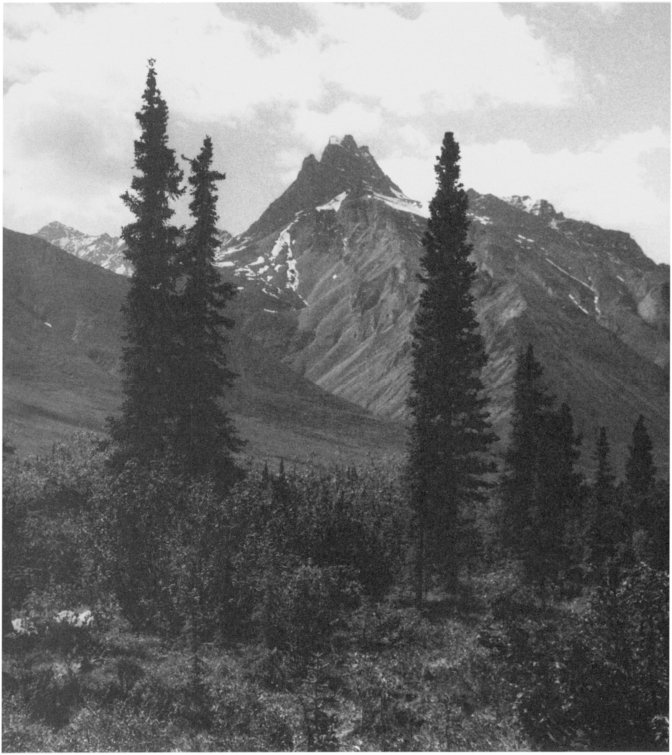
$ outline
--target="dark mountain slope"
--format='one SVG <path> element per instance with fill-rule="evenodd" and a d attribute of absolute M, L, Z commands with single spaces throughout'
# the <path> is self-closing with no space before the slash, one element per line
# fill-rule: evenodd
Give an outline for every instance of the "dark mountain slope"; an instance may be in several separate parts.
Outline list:
<path fill-rule="evenodd" d="M 76 258 L 38 238 L 4 230 L 4 432 L 22 453 L 44 450 L 76 429 L 101 431 L 106 416 L 118 410 L 121 400 L 118 360 L 120 352 L 122 320 L 120 310 L 128 285 L 127 279 Z M 378 457 L 403 451 L 404 435 L 402 427 L 373 418 L 364 410 L 329 394 L 270 357 L 263 347 L 235 329 L 230 335 L 229 362 L 239 376 L 228 404 L 242 437 L 249 439 L 248 453 L 264 458 L 281 456 L 288 460 L 314 457 L 325 462 L 340 456 L 347 461 L 359 460 L 368 453 Z"/>

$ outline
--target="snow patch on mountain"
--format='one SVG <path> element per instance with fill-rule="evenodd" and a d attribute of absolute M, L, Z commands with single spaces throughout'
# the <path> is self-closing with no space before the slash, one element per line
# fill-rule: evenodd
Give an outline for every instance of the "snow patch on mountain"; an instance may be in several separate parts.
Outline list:
<path fill-rule="evenodd" d="M 564 274 L 580 284 L 585 287 L 592 291 L 593 291 L 590 285 L 581 280 L 577 278 L 567 271 L 549 259 L 545 260 L 557 269 Z"/>
<path fill-rule="evenodd" d="M 328 202 L 315 208 L 319 212 L 331 210 L 338 211 L 343 201 L 347 195 L 347 191 L 344 191 L 333 198 Z"/>
<path fill-rule="evenodd" d="M 394 198 L 374 192 L 374 198 L 385 203 L 387 205 L 396 210 L 417 215 L 426 219 L 429 217 L 429 211 L 422 203 L 411 199 L 402 195 Z M 399 194 L 399 192 L 394 193 Z"/>
<path fill-rule="evenodd" d="M 467 213 L 470 215 L 472 222 L 477 222 L 483 225 L 492 225 L 493 221 L 489 217 L 477 215 L 473 213 Z"/>
<path fill-rule="evenodd" d="M 581 311 L 590 316 L 590 312 L 584 307 L 581 304 L 578 300 L 574 295 L 574 294 L 571 293 L 568 295 L 573 304 L 578 307 Z"/>

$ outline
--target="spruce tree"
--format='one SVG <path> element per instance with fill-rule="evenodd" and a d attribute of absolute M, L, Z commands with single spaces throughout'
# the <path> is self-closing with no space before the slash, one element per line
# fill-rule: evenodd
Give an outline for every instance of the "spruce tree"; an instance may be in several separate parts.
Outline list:
<path fill-rule="evenodd" d="M 216 233 L 218 221 L 216 183 L 226 176 L 212 169 L 213 147 L 210 137 L 206 137 L 198 157 L 188 160 L 191 167 L 190 183 L 192 200 L 189 206 L 193 221 L 179 255 L 181 276 L 178 315 L 180 341 L 179 356 L 179 375 L 173 388 L 174 416 L 173 453 L 179 469 L 189 477 L 211 475 L 226 487 L 237 476 L 232 454 L 242 447 L 231 421 L 222 404 L 226 389 L 230 387 L 235 376 L 226 366 L 225 339 L 222 330 L 233 326 L 232 321 L 221 312 L 236 293 L 234 285 L 223 281 L 214 265 L 214 255 L 219 243 Z"/>
<path fill-rule="evenodd" d="M 653 461 L 653 445 L 645 425 L 644 416 L 640 414 L 633 430 L 632 442 L 629 448 L 629 454 L 626 464 L 626 483 L 630 491 L 636 496 L 647 496 L 652 490 L 655 482 L 656 470 Z"/>
<path fill-rule="evenodd" d="M 526 563 L 534 547 L 536 525 L 535 520 L 535 498 L 538 487 L 538 475 L 541 459 L 541 452 L 547 420 L 551 412 L 554 399 L 543 382 L 543 368 L 535 357 L 533 347 L 530 343 L 526 350 L 519 352 L 514 380 L 514 390 L 511 440 L 505 453 L 503 474 L 500 491 L 502 505 L 501 520 L 501 537 L 504 548 L 511 556 Z"/>
<path fill-rule="evenodd" d="M 500 490 L 502 506 L 501 515 L 501 538 L 506 551 L 522 564 L 526 581 L 544 586 L 556 582 L 581 560 L 575 542 L 579 535 L 584 481 L 575 468 L 580 452 L 581 437 L 574 432 L 572 415 L 568 405 L 563 404 L 557 412 L 553 408 L 554 398 L 544 384 L 541 364 L 535 358 L 533 348 L 530 344 L 527 349 L 519 354 L 515 379 L 511 442 L 505 454 L 503 475 Z"/>
<path fill-rule="evenodd" d="M 564 402 L 558 411 L 552 411 L 545 418 L 539 452 L 537 499 L 534 508 L 536 515 L 534 544 L 536 551 L 533 566 L 537 579 L 555 583 L 562 577 L 567 578 L 582 559 L 579 542 L 584 488 L 583 476 L 575 469 L 580 456 L 581 436 L 574 432 L 573 419 L 569 406 Z"/>
<path fill-rule="evenodd" d="M 110 420 L 110 433 L 115 446 L 113 462 L 120 466 L 131 457 L 143 462 L 164 458 L 169 451 L 171 428 L 171 399 L 178 361 L 176 321 L 177 241 L 180 231 L 169 222 L 174 213 L 169 204 L 183 193 L 181 186 L 183 175 L 177 164 L 174 151 L 168 147 L 168 108 L 157 86 L 154 61 L 150 59 L 142 108 L 136 115 L 142 134 L 135 142 L 135 166 L 138 173 L 132 178 L 131 189 L 121 197 L 136 219 L 123 228 L 122 237 L 128 246 L 124 256 L 133 266 L 130 288 L 124 308 L 126 344 L 122 353 L 122 367 L 124 399 L 121 417 Z"/>
<path fill-rule="evenodd" d="M 615 558 L 618 544 L 623 541 L 622 514 L 618 505 L 619 494 L 616 488 L 615 479 L 609 458 L 610 450 L 606 428 L 601 426 L 597 439 L 593 456 L 595 467 L 595 473 L 589 494 L 584 535 L 584 541 L 587 551 L 586 557 L 589 564 L 598 568 Z"/>
<path fill-rule="evenodd" d="M 632 533 L 634 550 L 639 558 L 643 558 L 661 569 L 669 548 L 668 540 L 669 514 L 669 498 L 665 489 L 656 483 L 656 468 L 653 461 L 653 445 L 645 424 L 644 416 L 640 415 L 634 427 L 626 466 L 625 491 L 627 509 Z"/>
<path fill-rule="evenodd" d="M 422 273 L 419 278 L 423 286 L 413 329 L 411 391 L 408 402 L 412 417 L 409 447 L 409 475 L 416 528 L 416 600 L 420 603 L 424 593 L 426 572 L 431 569 L 440 573 L 448 590 L 456 587 L 459 567 L 475 505 L 483 499 L 486 486 L 484 475 L 490 468 L 483 456 L 494 436 L 489 429 L 481 373 L 486 361 L 483 340 L 479 334 L 471 290 L 477 268 L 469 259 L 472 248 L 467 241 L 469 222 L 467 215 L 468 197 L 459 179 L 459 147 L 451 133 L 446 133 L 435 169 L 438 187 L 430 206 L 430 216 L 423 240 L 424 254 L 420 262 Z"/>

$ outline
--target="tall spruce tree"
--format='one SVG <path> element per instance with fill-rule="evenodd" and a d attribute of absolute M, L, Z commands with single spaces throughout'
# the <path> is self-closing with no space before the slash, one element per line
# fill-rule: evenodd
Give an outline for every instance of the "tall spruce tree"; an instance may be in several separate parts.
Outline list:
<path fill-rule="evenodd" d="M 214 255 L 219 243 L 216 233 L 218 220 L 216 182 L 224 180 L 225 175 L 212 169 L 213 147 L 211 137 L 206 137 L 199 155 L 194 159 L 183 158 L 191 165 L 190 183 L 192 200 L 189 206 L 194 223 L 186 234 L 186 242 L 180 251 L 180 267 L 179 326 L 180 330 L 179 377 L 174 386 L 175 417 L 173 451 L 180 470 L 190 476 L 211 475 L 225 486 L 236 478 L 236 469 L 232 454 L 242 447 L 231 421 L 221 402 L 227 388 L 231 386 L 235 376 L 226 365 L 224 328 L 232 328 L 233 322 L 221 312 L 236 293 L 234 285 L 223 281 L 214 265 Z"/>
<path fill-rule="evenodd" d="M 479 334 L 471 290 L 477 268 L 469 259 L 472 248 L 467 241 L 469 222 L 467 217 L 468 197 L 459 179 L 459 147 L 452 133 L 446 133 L 435 169 L 438 187 L 430 206 L 430 216 L 423 240 L 424 254 L 420 262 L 422 273 L 419 277 L 423 287 L 413 329 L 411 390 L 408 403 L 413 418 L 409 446 L 409 475 L 416 526 L 416 601 L 422 602 L 428 570 L 439 572 L 447 589 L 456 588 L 461 556 L 475 505 L 483 500 L 486 487 L 484 475 L 491 468 L 484 456 L 494 436 L 490 430 L 480 374 L 486 362 L 483 340 Z"/>
<path fill-rule="evenodd" d="M 177 241 L 180 231 L 169 222 L 174 213 L 169 204 L 185 191 L 181 186 L 183 175 L 177 164 L 174 151 L 168 147 L 168 108 L 157 86 L 154 61 L 150 59 L 142 108 L 136 115 L 142 134 L 135 142 L 135 167 L 139 173 L 132 178 L 131 189 L 121 197 L 136 219 L 121 231 L 127 246 L 125 257 L 133 266 L 130 288 L 124 308 L 126 344 L 122 353 L 122 365 L 124 400 L 121 417 L 110 420 L 109 430 L 116 449 L 112 460 L 119 466 L 131 457 L 145 463 L 165 456 L 169 451 L 172 416 L 171 399 L 179 360 L 176 319 L 176 284 L 178 276 Z"/>

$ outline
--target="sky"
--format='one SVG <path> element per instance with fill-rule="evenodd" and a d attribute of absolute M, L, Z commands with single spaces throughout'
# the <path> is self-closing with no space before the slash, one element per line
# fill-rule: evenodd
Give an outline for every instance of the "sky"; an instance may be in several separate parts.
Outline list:
<path fill-rule="evenodd" d="M 319 159 L 331 136 L 352 135 L 360 146 L 367 145 L 384 172 L 410 197 L 428 202 L 435 192 L 434 165 L 445 131 L 452 131 L 460 146 L 464 187 L 501 196 L 516 194 L 546 199 L 567 216 L 630 233 L 650 258 L 670 262 L 670 3 L 444 3 L 56 3 L 4 3 L 3 226 L 30 234 L 55 219 L 89 234 L 118 235 L 131 216 L 118 197 L 129 189 L 134 170 L 133 142 L 139 133 L 134 113 L 140 108 L 149 57 L 155 59 L 159 87 L 168 105 L 170 145 L 179 156 L 195 157 L 208 134 L 215 146 L 214 167 L 228 176 L 219 186 L 219 226 L 235 234 L 243 232 L 294 179 L 304 158 L 312 152 Z M 184 200 L 177 207 L 176 222 L 189 223 Z"/>

